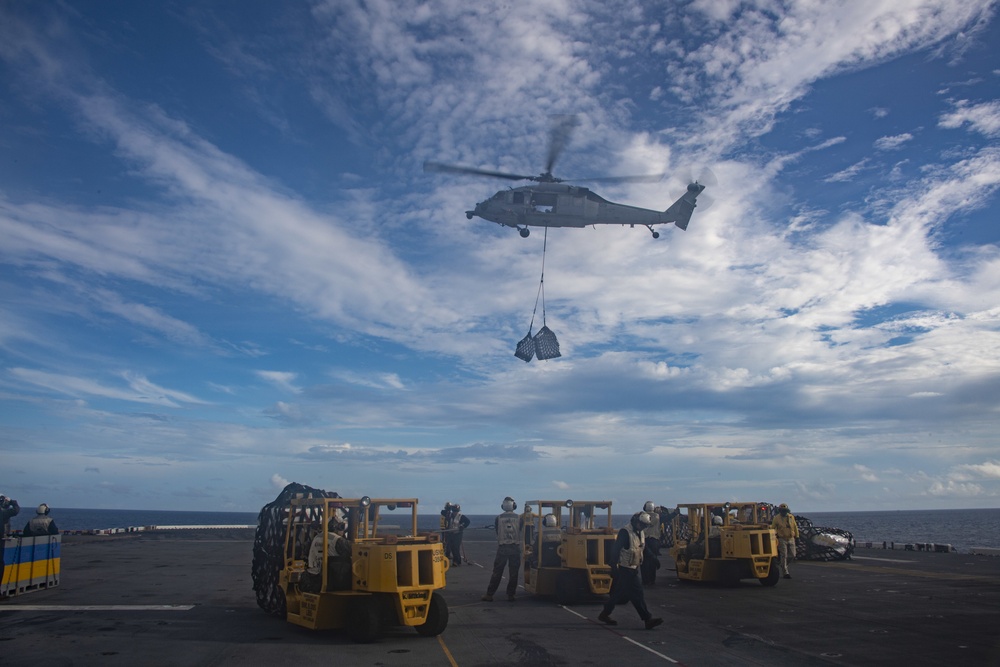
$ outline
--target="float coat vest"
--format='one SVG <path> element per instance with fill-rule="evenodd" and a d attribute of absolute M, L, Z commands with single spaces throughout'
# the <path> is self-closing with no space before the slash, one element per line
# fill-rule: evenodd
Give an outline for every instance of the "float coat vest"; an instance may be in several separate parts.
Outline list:
<path fill-rule="evenodd" d="M 514 545 L 519 543 L 519 537 L 520 517 L 513 512 L 505 512 L 497 516 L 495 526 L 499 545 Z"/>
<path fill-rule="evenodd" d="M 641 531 L 637 532 L 630 526 L 624 529 L 627 533 L 629 540 L 629 547 L 621 549 L 619 556 L 619 566 L 631 569 L 636 569 L 641 564 L 645 540 Z"/>

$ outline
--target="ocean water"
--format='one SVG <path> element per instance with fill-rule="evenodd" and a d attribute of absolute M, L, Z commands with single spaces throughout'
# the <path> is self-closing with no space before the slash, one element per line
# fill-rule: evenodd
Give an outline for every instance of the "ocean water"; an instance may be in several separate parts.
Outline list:
<path fill-rule="evenodd" d="M 894 542 L 898 545 L 917 542 L 949 544 L 963 553 L 974 547 L 1000 548 L 1000 509 L 970 509 L 966 510 L 926 510 L 802 513 L 817 526 L 850 530 L 859 544 L 869 541 L 875 543 Z M 162 525 L 256 525 L 257 512 L 199 512 L 185 511 L 113 510 L 53 508 L 51 514 L 61 530 L 83 530 Z M 438 514 L 421 514 L 418 519 L 418 528 L 422 531 L 438 530 L 439 518 Z M 469 515 L 472 528 L 492 527 L 494 515 Z M 12 529 L 21 529 L 34 513 L 24 508 L 11 522 Z M 624 526 L 630 515 L 615 515 L 613 519 L 615 527 Z"/>

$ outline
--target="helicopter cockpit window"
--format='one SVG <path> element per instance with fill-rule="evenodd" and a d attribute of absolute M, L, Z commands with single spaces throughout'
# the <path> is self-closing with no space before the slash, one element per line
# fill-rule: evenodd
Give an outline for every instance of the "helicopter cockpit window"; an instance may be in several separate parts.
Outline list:
<path fill-rule="evenodd" d="M 514 204 L 524 204 L 524 192 L 514 192 L 512 202 Z"/>

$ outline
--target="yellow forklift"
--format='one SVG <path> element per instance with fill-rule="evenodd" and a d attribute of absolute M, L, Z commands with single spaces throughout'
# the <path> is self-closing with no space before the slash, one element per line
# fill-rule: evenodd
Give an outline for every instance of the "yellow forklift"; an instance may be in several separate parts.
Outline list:
<path fill-rule="evenodd" d="M 757 578 L 763 586 L 775 586 L 780 578 L 777 537 L 757 503 L 727 503 L 677 505 L 678 512 L 671 524 L 673 543 L 669 553 L 676 563 L 677 577 L 682 581 L 711 581 L 736 586 L 741 579 Z"/>
<path fill-rule="evenodd" d="M 601 595 L 609 593 L 611 582 L 610 558 L 617 533 L 612 525 L 611 501 L 563 501 L 531 500 L 524 504 L 538 510 L 536 514 L 522 525 L 523 544 L 521 569 L 525 591 L 538 595 L 555 596 L 558 602 L 565 605 L 578 604 L 591 595 Z"/>
<path fill-rule="evenodd" d="M 437 533 L 419 534 L 417 528 L 417 499 L 375 499 L 365 496 L 359 499 L 331 498 L 297 498 L 291 499 L 284 545 L 284 563 L 277 580 L 285 598 L 286 620 L 309 629 L 344 629 L 355 642 L 368 643 L 379 638 L 383 627 L 392 625 L 411 626 L 423 636 L 436 636 L 446 629 L 449 614 L 446 602 L 438 591 L 446 586 L 445 574 L 449 566 Z M 320 573 L 308 572 L 310 551 L 322 545 Z M 338 524 L 345 526 L 345 544 L 330 529 Z M 401 511 L 398 521 L 387 514 Z"/>

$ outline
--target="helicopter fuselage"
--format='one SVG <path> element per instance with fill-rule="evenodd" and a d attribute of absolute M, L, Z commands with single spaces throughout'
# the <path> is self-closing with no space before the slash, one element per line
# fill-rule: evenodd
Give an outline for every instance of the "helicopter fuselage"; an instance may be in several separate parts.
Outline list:
<path fill-rule="evenodd" d="M 531 226 L 580 228 L 596 224 L 639 225 L 647 227 L 655 238 L 660 235 L 652 229 L 653 225 L 673 222 L 682 229 L 686 228 L 698 194 L 703 190 L 704 186 L 694 183 L 681 198 L 665 211 L 659 211 L 610 202 L 587 188 L 563 183 L 540 183 L 500 191 L 487 200 L 477 204 L 474 210 L 466 212 L 467 218 L 479 217 L 505 226 L 519 229 L 522 236 L 528 236 L 527 228 Z"/>

